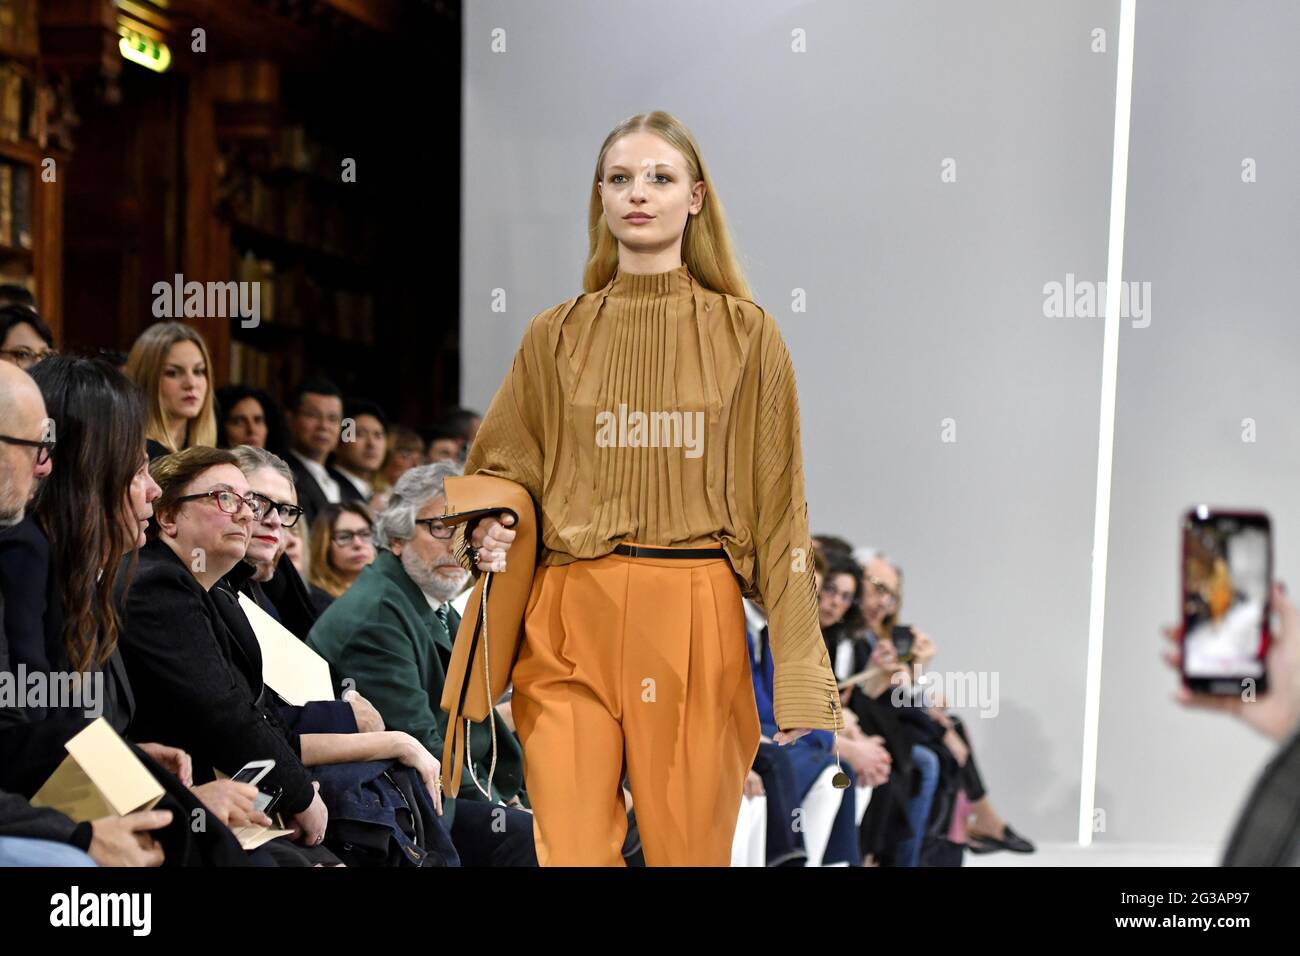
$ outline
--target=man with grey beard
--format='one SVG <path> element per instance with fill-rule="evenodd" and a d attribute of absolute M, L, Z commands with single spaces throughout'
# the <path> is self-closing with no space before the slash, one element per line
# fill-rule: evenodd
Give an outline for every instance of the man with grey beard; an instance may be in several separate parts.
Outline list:
<path fill-rule="evenodd" d="M 374 527 L 378 556 L 316 622 L 307 643 L 327 660 L 346 686 L 349 682 L 382 713 L 387 728 L 414 735 L 433 755 L 442 755 L 448 719 L 440 704 L 460 615 L 448 603 L 469 585 L 469 575 L 452 554 L 452 530 L 438 519 L 446 510 L 444 479 L 461 473 L 460 467 L 447 461 L 409 469 L 392 488 L 386 509 L 377 516 Z M 485 723 L 474 724 L 469 735 L 468 760 L 459 794 L 444 794 L 444 820 L 464 866 L 536 865 L 532 820 L 524 798 L 522 747 L 500 714 L 495 723 L 497 754 L 495 772 L 490 774 L 493 730 Z"/>

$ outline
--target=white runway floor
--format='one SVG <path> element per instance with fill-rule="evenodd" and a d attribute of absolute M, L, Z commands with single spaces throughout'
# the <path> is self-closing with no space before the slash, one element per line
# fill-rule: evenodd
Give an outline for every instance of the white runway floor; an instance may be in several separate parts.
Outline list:
<path fill-rule="evenodd" d="M 1096 843 L 1086 849 L 1074 843 L 1062 844 L 1039 844 L 1037 852 L 1032 854 L 1020 854 L 1001 852 L 985 855 L 965 854 L 962 865 L 970 867 L 1017 866 L 1041 867 L 1064 866 L 1074 867 L 1081 866 L 1114 867 L 1145 866 L 1175 867 L 1182 866 L 1217 866 L 1222 852 L 1221 848 L 1214 846 L 1194 846 L 1159 844 L 1112 844 Z"/>

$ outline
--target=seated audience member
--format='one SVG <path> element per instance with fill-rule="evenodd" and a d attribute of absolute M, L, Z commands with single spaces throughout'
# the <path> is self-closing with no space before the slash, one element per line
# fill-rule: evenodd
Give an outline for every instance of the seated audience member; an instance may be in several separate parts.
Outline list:
<path fill-rule="evenodd" d="M 461 469 L 446 462 L 408 470 L 394 487 L 388 508 L 376 519 L 381 552 L 350 589 L 321 616 L 307 642 L 337 669 L 355 680 L 359 690 L 371 698 L 389 726 L 407 731 L 433 753 L 442 753 L 449 715 L 439 706 L 459 616 L 449 603 L 468 583 L 469 573 L 458 564 L 452 549 L 452 530 L 436 518 L 445 512 L 444 480 Z M 487 794 L 493 745 L 489 722 L 473 723 L 469 738 L 469 762 L 459 794 L 446 797 L 452 840 L 466 865 L 537 865 L 531 813 L 518 807 L 522 781 L 522 750 L 517 738 L 498 715 L 496 723 L 496 768 Z M 503 833 L 491 822 L 502 818 Z"/>
<path fill-rule="evenodd" d="M 459 442 L 459 460 L 463 463 L 476 436 L 482 421 L 482 416 L 478 412 L 465 408 L 453 408 L 444 415 L 445 422 L 453 429 L 453 433 Z"/>
<path fill-rule="evenodd" d="M 793 774 L 794 798 L 803 811 L 803 836 L 808 865 L 839 864 L 858 866 L 862 861 L 857 832 L 859 797 L 869 797 L 852 786 L 842 791 L 833 787 L 832 779 L 838 770 L 835 754 L 835 735 L 829 731 L 812 731 L 784 747 Z M 751 671 L 762 734 L 760 744 L 774 741 L 777 730 L 773 704 L 774 672 L 765 615 L 754 603 L 746 601 L 746 614 Z M 840 734 L 839 749 L 845 773 L 861 788 L 874 787 L 888 777 L 888 755 L 876 741 L 855 742 Z"/>
<path fill-rule="evenodd" d="M 303 524 L 303 510 L 298 504 L 291 470 L 284 460 L 267 449 L 244 445 L 231 449 L 256 498 L 264 499 L 265 515 L 252 523 L 248 550 L 242 563 L 252 570 L 244 571 L 238 565 L 231 575 L 238 577 L 240 583 L 230 589 L 245 594 L 290 631 L 304 641 L 317 617 L 307 586 L 288 556 L 289 541 L 295 538 L 291 531 Z"/>
<path fill-rule="evenodd" d="M 386 455 L 374 482 L 376 494 L 371 501 L 372 512 L 379 513 L 386 505 L 386 493 L 405 472 L 411 468 L 426 463 L 426 443 L 415 430 L 401 423 L 392 423 L 387 430 L 387 444 Z"/>
<path fill-rule="evenodd" d="M 375 481 L 383 464 L 387 449 L 387 418 L 376 403 L 354 398 L 344 405 L 344 427 L 333 460 L 334 469 L 353 487 L 358 501 L 369 502 L 375 493 Z"/>
<path fill-rule="evenodd" d="M 309 561 L 309 576 L 311 599 L 318 616 L 346 591 L 375 557 L 373 521 L 365 506 L 354 501 L 335 505 L 329 505 L 321 512 L 310 531 L 311 549 Z"/>
<path fill-rule="evenodd" d="M 133 697 L 117 648 L 119 624 L 111 601 L 111 581 L 128 555 L 138 547 L 158 489 L 148 476 L 144 442 L 144 409 L 138 389 L 118 371 L 95 360 L 56 356 L 41 362 L 21 387 L 17 407 L 0 411 L 29 431 L 33 422 L 54 422 L 59 441 L 24 450 L 19 473 L 47 474 L 30 515 L 3 505 L 5 530 L 0 536 L 0 671 L 24 667 L 28 674 L 81 674 L 78 700 L 46 699 L 38 705 L 0 709 L 0 785 L 27 796 L 38 789 L 65 757 L 64 744 L 99 713 L 122 736 L 128 736 Z M 177 748 L 146 742 L 132 748 L 166 790 L 157 815 L 134 815 L 126 822 L 99 820 L 78 827 L 47 810 L 28 814 L 28 822 L 80 847 L 103 865 L 155 865 L 165 857 L 169 865 L 217 864 L 244 865 L 248 861 L 226 826 L 266 819 L 252 810 L 255 788 L 229 781 L 190 789 L 189 756 Z M 203 833 L 191 832 L 187 823 L 205 806 L 218 819 Z"/>
<path fill-rule="evenodd" d="M 439 461 L 447 461 L 463 465 L 465 450 L 465 442 L 461 428 L 455 423 L 445 418 L 422 430 L 421 436 L 426 446 L 425 460 L 429 463 L 435 463 Z"/>
<path fill-rule="evenodd" d="M 24 370 L 29 370 L 42 359 L 55 353 L 53 332 L 32 306 L 14 303 L 0 306 L 0 358 L 13 364 Z"/>
<path fill-rule="evenodd" d="M 218 389 L 216 395 L 217 447 L 228 448 L 243 445 L 269 449 L 279 454 L 286 446 L 286 431 L 278 405 L 264 391 L 243 385 L 228 385 Z"/>
<path fill-rule="evenodd" d="M 337 386 L 325 379 L 316 378 L 303 381 L 293 391 L 285 416 L 289 431 L 289 452 L 287 460 L 294 474 L 300 505 L 304 509 L 308 523 L 312 525 L 327 505 L 360 499 L 355 487 L 326 463 L 340 442 L 343 411 L 342 398 Z"/>
<path fill-rule="evenodd" d="M 127 363 L 127 373 L 144 391 L 148 423 L 146 435 L 151 460 L 165 454 L 197 446 L 214 446 L 216 439 L 216 423 L 210 377 L 211 364 L 207 347 L 201 335 L 192 327 L 177 321 L 157 323 L 146 329 L 132 346 Z"/>
<path fill-rule="evenodd" d="M 293 734 L 284 724 L 263 683 L 260 647 L 237 598 L 219 583 L 246 555 L 252 522 L 265 515 L 265 500 L 255 498 L 231 451 L 195 447 L 155 461 L 150 469 L 162 492 L 155 506 L 155 521 L 149 542 L 141 549 L 137 574 L 129 587 L 119 579 L 118 594 L 123 624 L 121 647 L 136 697 L 135 725 L 144 728 L 167 727 L 193 757 L 195 779 L 210 777 L 215 769 L 230 775 L 251 760 L 276 760 L 265 782 L 282 790 L 279 811 L 294 827 L 302 845 L 315 848 L 324 840 L 328 814 L 307 767 L 363 761 L 396 760 L 417 770 L 437 806 L 438 761 L 425 748 L 405 733 Z"/>
<path fill-rule="evenodd" d="M 901 570 L 880 553 L 864 552 L 866 585 L 863 592 L 863 613 L 869 629 L 864 633 L 871 648 L 868 666 L 882 665 L 882 677 L 872 679 L 873 690 L 868 692 L 879 706 L 888 703 L 900 719 L 913 743 L 913 760 L 918 761 L 924 778 L 923 790 L 928 790 L 933 779 L 935 794 L 943 794 L 950 803 L 957 791 L 963 792 L 970 803 L 967 819 L 961 820 L 967 835 L 967 846 L 976 853 L 1004 850 L 1025 853 L 1034 852 L 1033 844 L 1010 828 L 996 811 L 980 776 L 963 722 L 940 707 L 897 705 L 893 689 L 898 682 L 911 686 L 913 667 L 927 667 L 935 652 L 934 642 L 923 632 L 914 630 L 913 663 L 901 663 L 891 637 L 901 608 Z M 934 814 L 922 814 L 918 803 L 913 805 L 911 821 L 925 831 Z M 920 846 L 906 841 L 901 850 L 919 861 Z M 865 715 L 870 708 L 879 717 L 880 706 L 864 708 L 854 708 L 866 724 L 871 718 Z M 938 762 L 932 761 L 922 750 L 928 750 Z"/>
<path fill-rule="evenodd" d="M 266 512 L 252 523 L 248 550 L 244 559 L 222 581 L 230 592 L 244 594 L 303 642 L 317 618 L 305 585 L 285 554 L 285 542 L 291 538 L 288 528 L 298 523 L 301 516 L 289 467 L 281 458 L 264 449 L 243 445 L 232 449 L 255 497 L 263 501 Z M 385 730 L 382 718 L 368 701 L 354 690 L 348 690 L 341 701 L 311 702 L 302 706 L 280 705 L 280 714 L 294 732 L 368 732 Z"/>

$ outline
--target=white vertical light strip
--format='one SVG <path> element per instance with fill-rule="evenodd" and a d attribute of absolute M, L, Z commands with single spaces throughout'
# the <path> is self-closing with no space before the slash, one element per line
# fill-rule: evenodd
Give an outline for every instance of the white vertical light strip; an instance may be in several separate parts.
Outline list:
<path fill-rule="evenodd" d="M 1092 844 L 1095 803 L 1104 618 L 1107 574 L 1113 451 L 1127 183 L 1136 0 L 1121 0 L 1117 60 L 1110 214 L 1096 490 L 1094 534 L 1090 603 L 1078 841 L 1083 848 Z"/>

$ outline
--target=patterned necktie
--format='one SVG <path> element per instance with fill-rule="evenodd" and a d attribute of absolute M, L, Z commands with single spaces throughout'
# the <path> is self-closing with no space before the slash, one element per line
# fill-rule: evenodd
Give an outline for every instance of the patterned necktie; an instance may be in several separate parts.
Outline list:
<path fill-rule="evenodd" d="M 448 605 L 444 603 L 435 609 L 435 614 L 446 632 L 450 635 L 449 620 L 449 609 Z"/>

